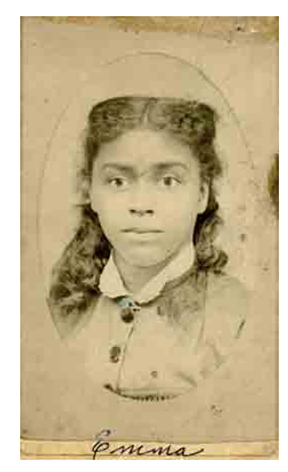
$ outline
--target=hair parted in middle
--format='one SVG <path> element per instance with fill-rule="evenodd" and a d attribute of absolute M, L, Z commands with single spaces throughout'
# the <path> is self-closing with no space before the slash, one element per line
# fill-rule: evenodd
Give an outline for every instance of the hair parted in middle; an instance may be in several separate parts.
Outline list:
<path fill-rule="evenodd" d="M 222 222 L 219 213 L 219 207 L 216 197 L 214 182 L 222 173 L 222 166 L 215 149 L 216 126 L 218 117 L 213 108 L 204 103 L 175 98 L 162 98 L 135 96 L 124 96 L 109 99 L 95 105 L 90 111 L 83 146 L 83 158 L 78 177 L 84 203 L 81 207 L 79 226 L 72 240 L 65 249 L 60 259 L 53 269 L 52 278 L 48 302 L 52 311 L 60 313 L 64 318 L 73 312 L 80 313 L 87 309 L 95 297 L 100 296 L 99 283 L 100 275 L 109 258 L 111 247 L 102 229 L 97 215 L 93 210 L 89 202 L 89 193 L 92 183 L 93 165 L 102 144 L 112 141 L 132 130 L 143 129 L 165 132 L 177 140 L 188 145 L 191 150 L 191 159 L 196 158 L 199 164 L 201 181 L 207 183 L 209 190 L 207 209 L 197 217 L 193 238 L 195 248 L 197 271 L 206 271 L 221 272 L 228 259 L 226 253 L 215 246 L 214 242 Z"/>

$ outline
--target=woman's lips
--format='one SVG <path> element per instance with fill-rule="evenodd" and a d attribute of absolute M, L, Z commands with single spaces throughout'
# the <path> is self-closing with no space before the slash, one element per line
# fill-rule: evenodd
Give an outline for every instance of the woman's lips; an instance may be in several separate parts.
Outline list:
<path fill-rule="evenodd" d="M 138 243 L 152 243 L 158 240 L 161 234 L 163 234 L 163 231 L 154 229 L 142 228 L 130 228 L 123 231 L 123 233 L 127 236 L 125 236 L 129 242 Z"/>
<path fill-rule="evenodd" d="M 126 233 L 139 234 L 149 234 L 162 233 L 163 231 L 157 229 L 143 228 L 127 228 L 129 229 L 125 229 L 122 231 Z"/>

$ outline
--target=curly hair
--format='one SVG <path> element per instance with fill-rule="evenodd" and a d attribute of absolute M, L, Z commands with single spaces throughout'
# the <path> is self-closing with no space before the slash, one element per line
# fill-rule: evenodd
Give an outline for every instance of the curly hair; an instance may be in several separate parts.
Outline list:
<path fill-rule="evenodd" d="M 228 259 L 226 253 L 215 246 L 214 242 L 222 223 L 214 185 L 215 179 L 221 175 L 222 171 L 221 163 L 215 150 L 214 141 L 216 133 L 217 113 L 207 104 L 181 99 L 127 96 L 109 99 L 94 106 L 88 117 L 88 125 L 85 131 L 83 161 L 78 176 L 83 199 L 88 201 L 94 161 L 102 143 L 113 141 L 128 131 L 141 128 L 157 131 L 164 131 L 190 147 L 191 153 L 199 162 L 201 179 L 209 185 L 209 197 L 206 210 L 197 216 L 193 238 L 195 248 L 197 271 L 206 271 L 221 272 Z M 64 321 L 68 316 L 75 320 L 75 325 L 81 315 L 100 294 L 99 285 L 100 275 L 109 257 L 111 248 L 102 229 L 97 215 L 92 209 L 89 202 L 80 207 L 80 218 L 78 230 L 52 271 L 52 278 L 48 301 L 53 316 L 57 315 Z"/>

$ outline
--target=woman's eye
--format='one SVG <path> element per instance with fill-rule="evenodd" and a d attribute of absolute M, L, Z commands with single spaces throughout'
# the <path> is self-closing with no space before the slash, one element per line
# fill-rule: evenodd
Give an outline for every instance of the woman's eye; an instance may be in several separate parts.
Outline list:
<path fill-rule="evenodd" d="M 179 179 L 178 179 L 173 176 L 166 176 L 162 178 L 162 182 L 165 187 L 173 187 L 179 184 L 181 184 L 180 183 Z"/>
<path fill-rule="evenodd" d="M 117 188 L 121 188 L 127 185 L 127 183 L 128 183 L 126 179 L 118 177 L 114 177 L 116 178 L 109 179 L 108 184 L 109 182 L 109 185 Z"/>

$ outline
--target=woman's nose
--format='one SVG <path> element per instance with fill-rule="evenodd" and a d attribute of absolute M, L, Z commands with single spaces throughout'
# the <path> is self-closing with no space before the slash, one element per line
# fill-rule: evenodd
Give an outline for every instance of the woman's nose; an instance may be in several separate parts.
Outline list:
<path fill-rule="evenodd" d="M 149 187 L 143 183 L 138 185 L 130 195 L 130 199 L 129 209 L 130 213 L 136 216 L 153 215 L 154 213 L 154 205 L 153 203 L 155 200 L 153 193 L 153 191 L 149 185 Z"/>
<path fill-rule="evenodd" d="M 148 215 L 153 215 L 154 213 L 155 212 L 151 209 L 144 209 L 130 208 L 130 213 L 136 216 L 143 216 L 147 214 Z"/>

